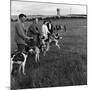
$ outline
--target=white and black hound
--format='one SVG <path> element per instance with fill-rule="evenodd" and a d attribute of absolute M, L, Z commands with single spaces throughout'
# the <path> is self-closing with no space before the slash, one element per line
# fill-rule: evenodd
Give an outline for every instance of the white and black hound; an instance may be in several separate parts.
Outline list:
<path fill-rule="evenodd" d="M 46 43 L 42 45 L 43 56 L 44 55 L 45 57 L 47 50 L 48 52 L 51 46 L 52 45 L 56 45 L 60 50 L 59 40 L 63 38 L 61 37 L 60 36 L 58 33 L 52 36 L 50 36 L 47 40 L 49 41 L 44 42 Z"/>
<path fill-rule="evenodd" d="M 54 43 L 60 50 L 59 40 L 63 38 L 61 37 L 60 36 L 58 33 L 53 36 L 55 37 L 51 37 L 50 42 L 50 43 Z"/>
<path fill-rule="evenodd" d="M 53 36 L 50 36 L 49 41 L 47 47 L 47 49 L 45 53 L 50 49 L 51 45 L 56 45 L 60 50 L 59 40 L 63 38 L 61 37 L 60 36 L 58 33 Z"/>
<path fill-rule="evenodd" d="M 26 53 L 22 52 L 19 52 L 17 53 L 11 57 L 11 73 L 13 71 L 14 67 L 13 68 L 14 64 L 17 64 L 19 67 L 18 71 L 20 74 L 21 70 L 22 67 L 22 71 L 25 76 L 25 66 L 27 58 L 28 55 Z"/>
<path fill-rule="evenodd" d="M 11 73 L 14 68 L 13 67 L 14 64 L 17 64 L 19 67 L 18 71 L 20 74 L 21 70 L 21 68 L 23 73 L 25 76 L 25 68 L 27 57 L 29 54 L 27 53 L 34 54 L 35 54 L 35 61 L 38 62 L 39 60 L 39 55 L 40 51 L 38 47 L 37 46 L 29 48 L 28 52 L 22 51 L 23 52 L 18 52 L 11 57 Z"/>

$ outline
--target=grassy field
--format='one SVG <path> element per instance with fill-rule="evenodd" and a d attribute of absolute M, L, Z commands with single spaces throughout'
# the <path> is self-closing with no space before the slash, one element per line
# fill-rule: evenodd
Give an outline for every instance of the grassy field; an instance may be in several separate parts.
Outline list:
<path fill-rule="evenodd" d="M 59 30 L 60 35 L 64 38 L 58 43 L 61 45 L 61 49 L 60 50 L 55 46 L 53 46 L 51 47 L 49 52 L 47 52 L 46 56 L 43 56 L 41 53 L 40 56 L 40 63 L 36 64 L 33 59 L 33 57 L 28 57 L 27 63 L 26 70 L 27 75 L 23 76 L 22 74 L 20 77 L 17 76 L 16 80 L 11 79 L 11 84 L 12 88 L 35 88 L 50 87 L 63 86 L 80 85 L 86 85 L 87 83 L 87 20 L 85 19 L 65 19 L 61 20 L 55 20 L 51 22 L 55 25 L 58 24 L 65 25 L 67 30 L 66 32 L 60 31 Z M 13 50 L 17 47 L 14 41 L 14 28 L 15 22 L 12 22 L 11 25 L 11 50 L 13 53 Z M 30 23 L 26 23 L 26 27 L 28 27 Z M 42 22 L 39 23 L 39 29 L 42 23 Z"/>

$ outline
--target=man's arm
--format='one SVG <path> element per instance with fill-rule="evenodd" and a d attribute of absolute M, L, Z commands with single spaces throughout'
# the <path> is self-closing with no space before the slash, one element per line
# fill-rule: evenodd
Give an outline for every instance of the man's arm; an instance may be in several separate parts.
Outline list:
<path fill-rule="evenodd" d="M 45 29 L 47 33 L 51 33 L 50 32 L 47 27 L 46 25 L 45 28 Z"/>
<path fill-rule="evenodd" d="M 26 33 L 30 36 L 29 34 L 31 33 L 32 34 L 36 34 L 36 33 L 35 29 L 33 25 L 30 25 L 27 32 L 29 33 Z"/>
<path fill-rule="evenodd" d="M 32 27 L 33 29 L 33 31 L 36 35 L 38 32 L 38 27 L 35 25 L 33 25 Z"/>

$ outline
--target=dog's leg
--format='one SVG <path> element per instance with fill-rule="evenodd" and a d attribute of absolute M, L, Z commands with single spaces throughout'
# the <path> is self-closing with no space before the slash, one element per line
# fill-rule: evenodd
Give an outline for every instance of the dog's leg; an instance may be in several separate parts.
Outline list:
<path fill-rule="evenodd" d="M 45 39 L 42 39 L 43 46 L 45 43 Z"/>
<path fill-rule="evenodd" d="M 46 49 L 43 53 L 44 57 L 46 54 Z"/>
<path fill-rule="evenodd" d="M 24 56 L 24 61 L 22 65 L 23 73 L 25 76 L 25 66 L 27 58 L 27 55 L 23 54 Z"/>
<path fill-rule="evenodd" d="M 60 47 L 58 43 L 58 41 L 56 41 L 56 45 L 60 50 Z"/>
<path fill-rule="evenodd" d="M 11 74 L 13 70 L 13 61 L 11 61 Z"/>
<path fill-rule="evenodd" d="M 25 63 L 23 63 L 22 66 L 22 71 L 25 76 Z"/>
<path fill-rule="evenodd" d="M 43 55 L 45 56 L 47 51 L 49 51 L 50 45 L 49 47 L 49 43 L 47 43 L 46 48 L 44 51 Z"/>
<path fill-rule="evenodd" d="M 39 55 L 40 51 L 38 47 L 36 47 L 35 51 L 36 55 L 35 56 L 35 60 L 36 62 L 39 61 Z"/>
<path fill-rule="evenodd" d="M 38 47 L 38 62 L 39 60 L 40 49 Z"/>
<path fill-rule="evenodd" d="M 36 54 L 35 59 L 36 62 L 40 61 L 39 60 L 39 54 Z"/>
<path fill-rule="evenodd" d="M 13 70 L 13 62 L 14 64 L 13 59 L 15 55 L 14 54 L 12 58 L 11 56 L 11 74 Z"/>
<path fill-rule="evenodd" d="M 35 59 L 36 62 L 39 61 L 39 53 L 37 53 Z"/>
<path fill-rule="evenodd" d="M 27 57 L 26 57 L 24 62 L 23 65 L 23 73 L 25 76 L 25 69 L 26 61 Z"/>
<path fill-rule="evenodd" d="M 35 58 L 36 64 L 37 62 L 37 54 L 36 52 Z"/>
<path fill-rule="evenodd" d="M 12 63 L 11 66 L 11 72 L 12 74 L 13 65 Z"/>
<path fill-rule="evenodd" d="M 57 44 L 56 46 L 60 49 L 60 46 Z"/>
<path fill-rule="evenodd" d="M 22 62 L 19 67 L 19 74 L 21 74 L 21 72 Z"/>
<path fill-rule="evenodd" d="M 49 43 L 47 43 L 47 47 L 46 51 L 49 51 Z"/>
<path fill-rule="evenodd" d="M 11 64 L 11 74 L 13 69 L 13 64 Z"/>
<path fill-rule="evenodd" d="M 35 62 L 37 62 L 37 48 L 35 46 Z"/>
<path fill-rule="evenodd" d="M 38 58 L 37 56 L 39 62 L 39 52 L 38 54 Z"/>

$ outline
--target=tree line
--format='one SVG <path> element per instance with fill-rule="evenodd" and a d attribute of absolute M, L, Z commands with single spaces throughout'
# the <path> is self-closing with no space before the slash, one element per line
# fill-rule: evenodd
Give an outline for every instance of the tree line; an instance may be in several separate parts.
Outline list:
<path fill-rule="evenodd" d="M 52 20 L 65 19 L 86 19 L 88 17 L 84 16 L 85 17 L 81 16 L 59 16 L 61 17 L 57 16 L 51 16 L 53 17 L 48 17 L 42 18 L 44 17 L 38 17 L 38 20 L 48 20 L 52 19 Z M 25 20 L 29 22 L 34 20 L 36 18 L 28 18 Z M 19 19 L 15 19 L 11 18 L 11 22 L 17 22 L 18 20 Z"/>

